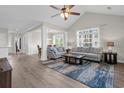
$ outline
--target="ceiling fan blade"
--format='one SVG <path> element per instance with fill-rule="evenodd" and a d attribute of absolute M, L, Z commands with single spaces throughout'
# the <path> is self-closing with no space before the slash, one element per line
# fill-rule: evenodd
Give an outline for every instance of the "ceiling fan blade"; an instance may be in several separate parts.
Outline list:
<path fill-rule="evenodd" d="M 74 12 L 69 12 L 70 15 L 80 15 L 80 13 Z"/>
<path fill-rule="evenodd" d="M 52 18 L 57 16 L 61 14 L 61 13 L 57 14 L 54 15 L 50 17 L 52 17 Z"/>
<path fill-rule="evenodd" d="M 76 5 L 68 5 L 69 10 L 70 9 L 74 7 Z"/>
<path fill-rule="evenodd" d="M 49 6 L 52 7 L 52 8 L 58 10 L 62 10 L 59 8 L 55 6 L 51 5 Z"/>

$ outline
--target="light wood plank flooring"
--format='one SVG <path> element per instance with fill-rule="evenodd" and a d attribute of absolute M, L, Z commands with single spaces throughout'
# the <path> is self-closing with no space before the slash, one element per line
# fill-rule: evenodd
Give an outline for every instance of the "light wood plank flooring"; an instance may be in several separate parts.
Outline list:
<path fill-rule="evenodd" d="M 43 65 L 42 65 L 40 61 L 30 56 L 26 55 L 19 55 L 21 54 L 17 55 L 9 56 L 8 61 L 9 59 L 10 64 L 11 64 L 13 69 L 12 76 L 12 87 L 17 88 L 39 88 L 43 87 L 41 88 L 47 87 L 47 88 L 51 87 L 52 88 L 56 87 L 61 88 L 71 88 L 75 87 L 80 88 L 80 87 L 84 88 L 82 87 L 88 87 L 82 84 L 77 81 L 74 80 L 51 69 Z"/>
<path fill-rule="evenodd" d="M 114 81 L 114 87 L 117 88 L 124 88 L 124 64 L 122 63 L 117 63 L 119 64 L 115 65 L 115 69 L 114 72 L 115 70 L 114 75 L 114 79 L 115 83 Z"/>
<path fill-rule="evenodd" d="M 13 68 L 12 79 L 12 87 L 17 88 L 35 88 L 35 87 L 38 88 L 42 87 L 43 88 L 45 87 L 50 88 L 48 87 L 55 88 L 53 87 L 62 88 L 71 88 L 75 87 L 80 88 L 86 88 L 87 86 L 76 81 L 70 78 L 55 71 L 51 69 L 46 66 L 42 65 L 41 63 L 36 56 L 34 57 L 22 54 L 18 54 L 20 55 L 13 55 L 8 57 L 9 61 Z M 124 64 L 118 63 L 119 64 L 115 65 L 114 83 L 114 87 L 118 88 L 120 87 L 124 87 Z"/>

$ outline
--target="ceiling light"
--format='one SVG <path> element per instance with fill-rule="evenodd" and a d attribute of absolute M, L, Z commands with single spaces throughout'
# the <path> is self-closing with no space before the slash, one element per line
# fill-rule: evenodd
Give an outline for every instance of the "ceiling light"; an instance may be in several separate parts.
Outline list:
<path fill-rule="evenodd" d="M 69 14 L 65 12 L 66 13 L 61 13 L 61 17 L 64 18 L 64 17 L 68 18 Z"/>

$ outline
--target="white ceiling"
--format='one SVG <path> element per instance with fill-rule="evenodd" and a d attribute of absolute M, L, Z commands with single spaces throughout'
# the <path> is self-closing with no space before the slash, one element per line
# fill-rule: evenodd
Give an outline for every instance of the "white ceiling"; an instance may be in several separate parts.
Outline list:
<path fill-rule="evenodd" d="M 33 5 L 25 5 L 27 6 L 21 5 L 22 6 L 16 5 L 17 6 L 11 5 L 12 6 L 5 5 L 7 6 L 0 6 L 0 27 L 3 28 L 7 28 L 13 30 L 22 31 L 31 27 L 38 25 L 42 22 L 47 22 L 58 26 L 66 29 L 70 27 L 75 21 L 86 12 L 91 12 L 107 14 L 114 15 L 124 16 L 124 6 L 110 6 L 111 8 L 111 10 L 107 10 L 109 9 L 105 8 L 109 6 L 82 6 L 77 5 L 71 9 L 73 10 L 71 11 L 79 12 L 82 14 L 79 16 L 70 16 L 67 21 L 64 21 L 62 17 L 58 16 L 53 18 L 50 17 L 53 15 L 58 13 L 60 12 L 54 9 L 53 9 L 47 5 L 39 5 L 41 6 L 36 5 L 32 6 Z M 62 6 L 58 6 L 56 7 L 62 8 Z"/>

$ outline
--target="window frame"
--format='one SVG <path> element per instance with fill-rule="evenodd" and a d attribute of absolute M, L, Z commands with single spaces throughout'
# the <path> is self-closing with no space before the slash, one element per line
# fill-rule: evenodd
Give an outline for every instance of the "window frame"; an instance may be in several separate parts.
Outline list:
<path fill-rule="evenodd" d="M 58 46 L 59 47 L 64 47 L 65 46 L 65 42 L 64 33 L 59 33 L 54 35 L 53 36 L 53 44 Z M 55 40 L 57 35 L 58 37 L 59 35 L 63 37 L 63 46 L 59 46 L 57 45 Z"/>
<path fill-rule="evenodd" d="M 86 47 L 86 46 L 84 46 L 84 44 L 80 45 L 80 33 L 88 33 L 82 36 L 82 39 L 84 39 L 83 37 L 86 36 L 86 37 L 89 37 L 91 33 L 92 33 L 92 35 L 91 38 L 89 38 L 89 41 L 91 39 L 91 44 L 92 46 L 87 46 L 87 47 L 94 47 L 94 48 L 99 48 L 100 47 L 100 30 L 99 27 L 88 28 L 88 29 L 79 30 L 79 31 L 77 31 L 77 47 Z M 96 46 L 92 44 L 95 43 L 95 41 L 93 41 L 95 37 L 94 36 L 96 35 L 94 34 L 95 32 L 93 32 L 93 31 L 97 31 L 97 35 L 99 36 L 97 38 L 96 40 L 98 42 L 98 45 Z M 92 31 L 92 32 L 89 32 Z M 89 36 L 86 35 L 89 35 Z M 89 44 L 90 44 L 90 41 Z M 85 39 L 87 39 L 85 38 Z M 84 41 L 84 40 L 83 40 Z M 87 40 L 88 41 L 88 40 Z"/>

